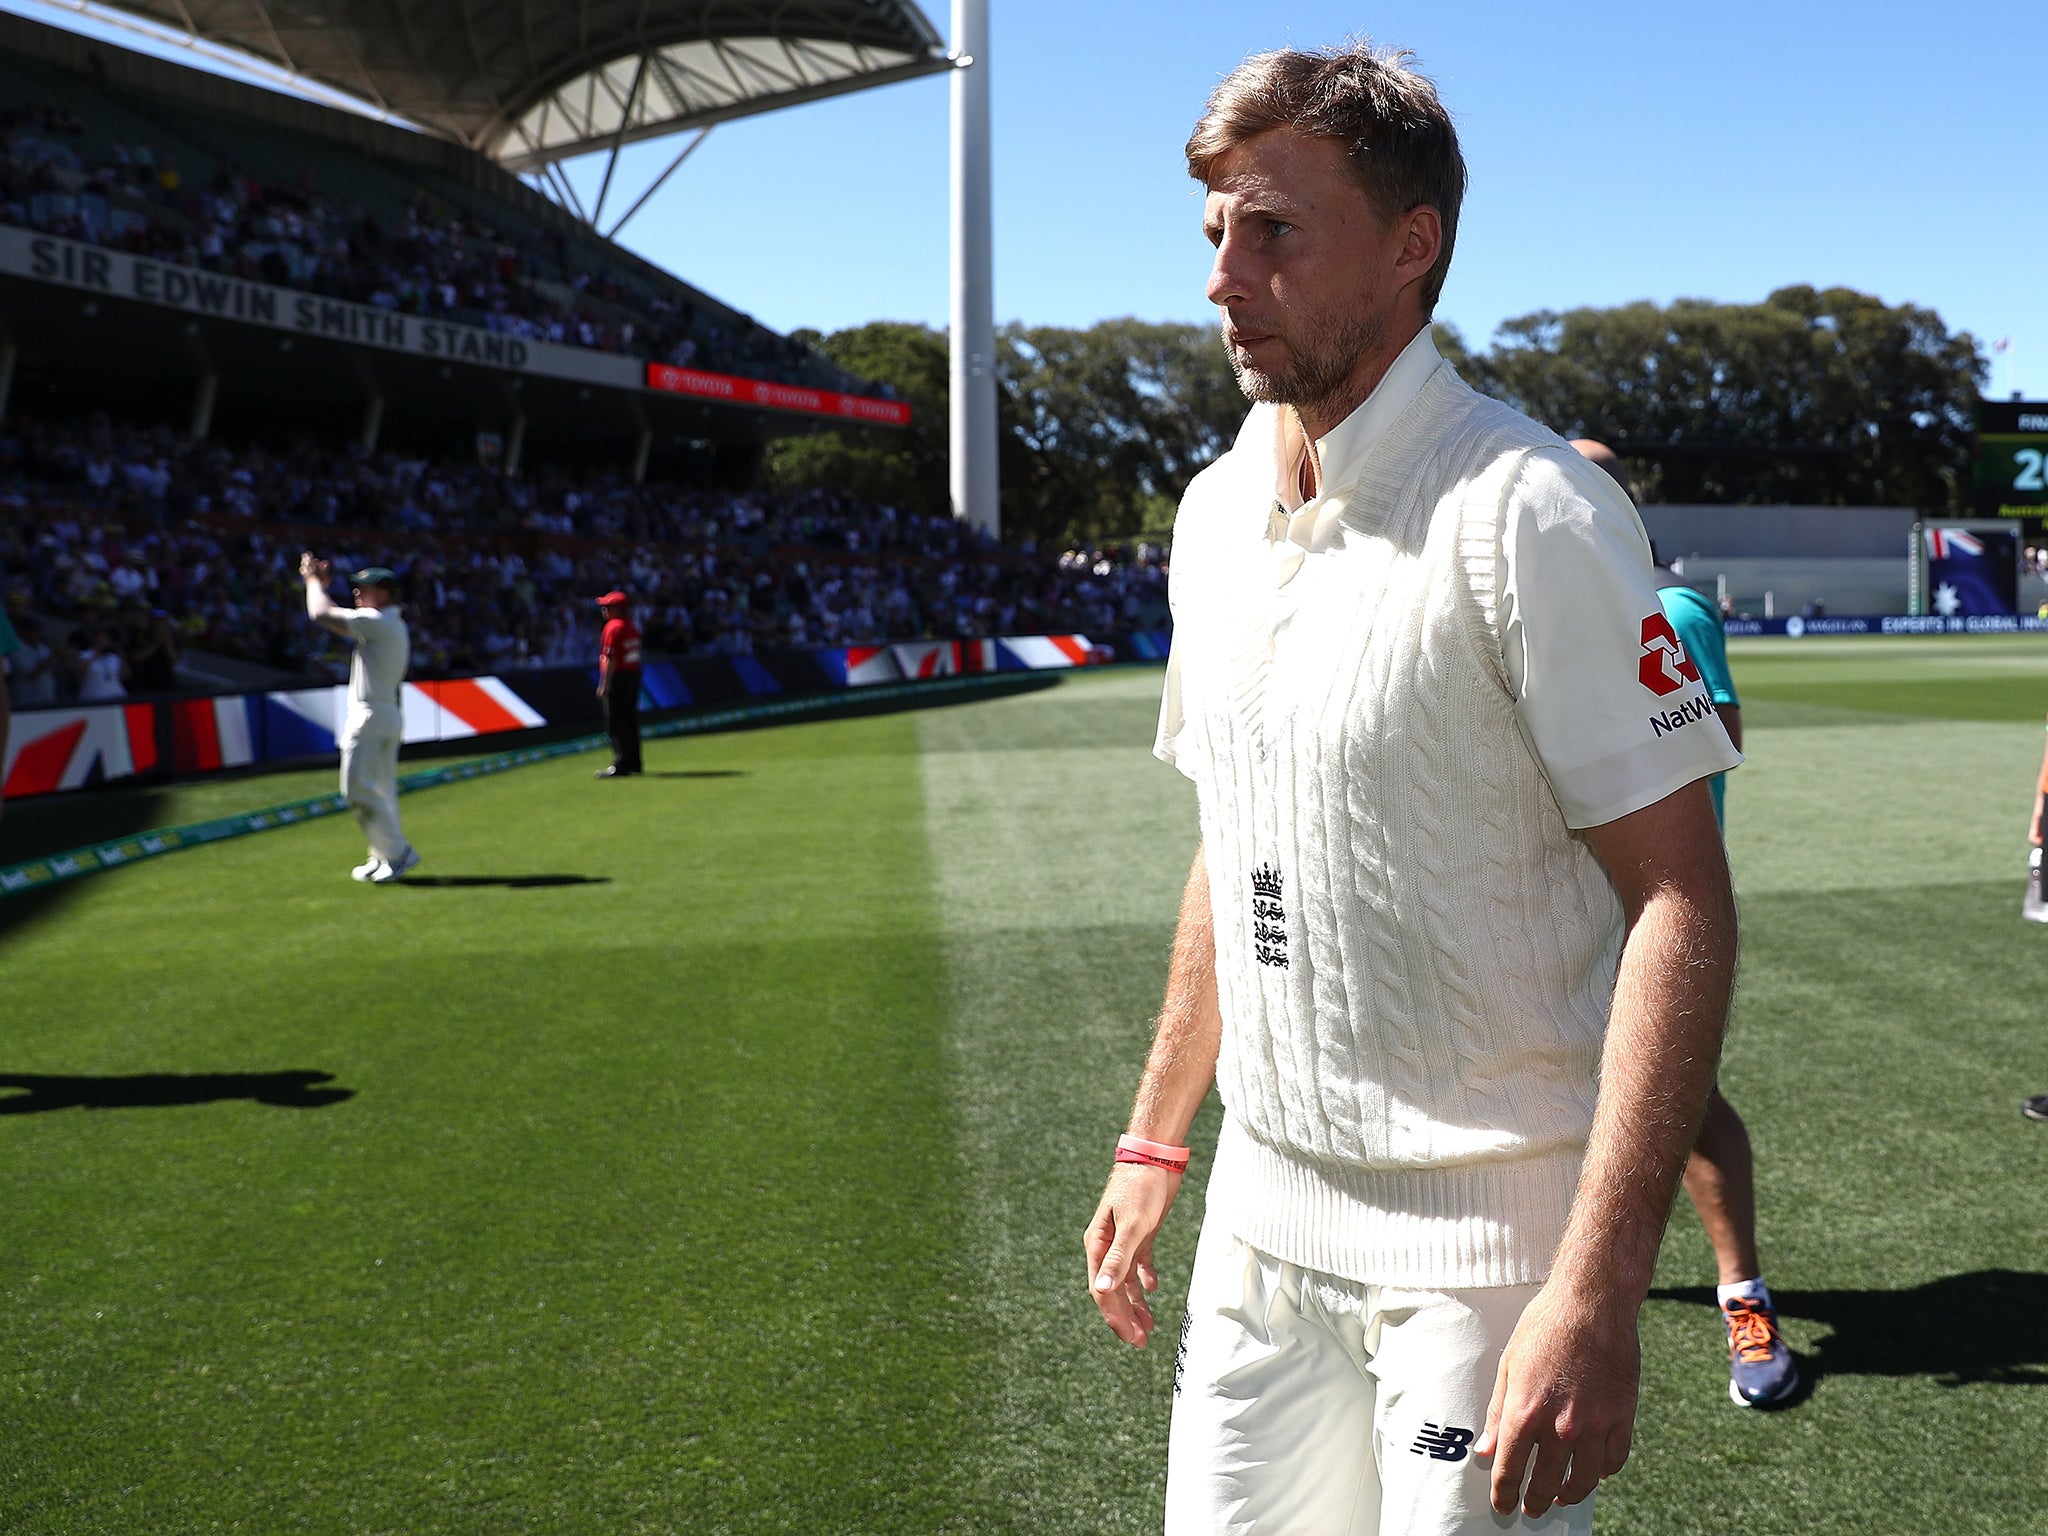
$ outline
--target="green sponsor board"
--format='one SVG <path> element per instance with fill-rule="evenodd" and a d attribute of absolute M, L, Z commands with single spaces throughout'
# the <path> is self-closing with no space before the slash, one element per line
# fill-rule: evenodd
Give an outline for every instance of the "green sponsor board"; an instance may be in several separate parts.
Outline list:
<path fill-rule="evenodd" d="M 2037 516 L 2048 503 L 2048 402 L 1983 402 L 1980 412 L 1972 499 L 1979 514 L 1989 516 Z"/>

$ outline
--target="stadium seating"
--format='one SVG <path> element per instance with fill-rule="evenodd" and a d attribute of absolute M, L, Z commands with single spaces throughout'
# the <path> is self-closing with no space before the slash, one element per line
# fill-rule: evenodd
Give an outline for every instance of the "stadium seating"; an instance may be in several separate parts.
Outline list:
<path fill-rule="evenodd" d="M 651 650 L 674 658 L 1163 627 L 1165 566 L 1159 552 L 1001 548 L 951 518 L 916 516 L 832 491 L 736 494 L 641 480 L 657 437 L 673 450 L 754 463 L 783 411 L 830 412 L 834 407 L 642 390 L 639 358 L 819 391 L 876 394 L 876 388 L 603 240 L 490 166 L 478 173 L 336 120 L 271 115 L 246 92 L 217 95 L 144 69 L 46 65 L 32 49 L 0 51 L 0 222 L 164 263 L 615 356 L 530 371 L 475 369 L 454 379 L 438 356 L 349 356 L 353 335 L 309 344 L 211 311 L 182 324 L 125 296 L 102 320 L 94 295 L 53 305 L 38 273 L 16 272 L 21 365 L 0 437 L 0 595 L 60 650 L 95 640 L 156 658 L 141 688 L 163 690 L 164 631 L 222 686 L 338 676 L 346 657 L 332 637 L 305 622 L 296 564 L 305 547 L 350 565 L 388 563 L 407 577 L 416 675 L 431 679 L 588 661 L 596 637 L 591 595 L 618 585 L 633 593 Z M 407 441 L 495 440 L 509 471 L 419 457 L 291 441 L 289 435 L 343 410 L 373 448 L 386 401 L 421 429 Z M 130 409 L 171 379 L 193 404 L 185 435 L 73 412 Z M 209 440 L 217 375 L 244 406 L 237 445 Z M 574 473 L 549 465 L 549 446 L 615 465 L 611 473 Z"/>
<path fill-rule="evenodd" d="M 340 674 L 345 658 L 330 635 L 304 622 L 297 554 L 311 546 L 341 567 L 385 562 L 407 576 L 416 676 L 448 676 L 588 661 L 595 646 L 594 594 L 619 585 L 634 594 L 651 651 L 680 657 L 917 640 L 1163 628 L 1167 566 L 1159 549 L 1036 551 L 989 544 L 954 519 L 920 517 L 830 491 L 736 494 L 545 470 L 515 479 L 475 466 L 297 444 L 281 451 L 200 443 L 97 419 L 76 423 L 14 419 L 0 435 L 0 500 L 11 508 L 0 534 L 0 584 L 17 612 L 42 615 L 56 640 L 105 625 L 134 645 L 163 610 L 186 648 L 320 679 Z"/>
<path fill-rule="evenodd" d="M 548 340 L 827 389 L 862 389 L 864 385 L 807 348 L 707 304 L 681 284 L 664 281 L 585 232 L 573 233 L 423 168 L 398 168 L 340 145 L 267 124 L 261 129 L 178 102 L 96 90 L 80 78 L 0 55 L 0 134 L 0 219 L 29 228 L 275 284 Z"/>

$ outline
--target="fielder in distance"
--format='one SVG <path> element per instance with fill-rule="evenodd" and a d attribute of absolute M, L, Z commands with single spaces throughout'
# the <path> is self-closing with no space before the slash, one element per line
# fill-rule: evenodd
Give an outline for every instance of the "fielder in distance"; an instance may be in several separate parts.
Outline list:
<path fill-rule="evenodd" d="M 398 800 L 398 755 L 403 736 L 402 686 L 409 663 L 409 632 L 402 616 L 395 573 L 384 567 L 365 567 L 350 578 L 355 607 L 344 608 L 333 602 L 326 589 L 332 564 L 305 551 L 300 562 L 309 620 L 351 642 L 352 651 L 345 718 L 339 736 L 341 793 L 367 837 L 368 858 L 350 871 L 356 881 L 380 884 L 397 882 L 423 861 L 402 831 Z"/>

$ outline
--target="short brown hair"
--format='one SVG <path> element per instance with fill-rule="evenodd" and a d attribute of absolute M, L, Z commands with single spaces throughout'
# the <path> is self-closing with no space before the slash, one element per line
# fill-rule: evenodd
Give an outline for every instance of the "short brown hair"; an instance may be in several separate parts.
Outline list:
<path fill-rule="evenodd" d="M 1313 51 L 1286 49 L 1252 55 L 1230 73 L 1213 93 L 1185 148 L 1190 175 L 1206 185 L 1220 157 L 1263 133 L 1279 128 L 1343 143 L 1367 196 L 1389 218 L 1421 205 L 1434 206 L 1441 220 L 1442 244 L 1438 258 L 1423 280 L 1421 294 L 1425 317 L 1432 313 L 1446 277 L 1467 178 L 1455 128 L 1431 81 L 1413 68 L 1414 56 L 1406 50 L 1378 49 L 1362 39 L 1344 48 Z"/>

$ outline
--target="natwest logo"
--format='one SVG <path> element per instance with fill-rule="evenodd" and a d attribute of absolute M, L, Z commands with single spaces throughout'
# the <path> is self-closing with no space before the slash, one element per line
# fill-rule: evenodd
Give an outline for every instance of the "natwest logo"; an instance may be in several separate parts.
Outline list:
<path fill-rule="evenodd" d="M 1677 691 L 1688 683 L 1700 681 L 1700 673 L 1684 652 L 1667 617 L 1660 612 L 1646 616 L 1642 622 L 1641 641 L 1644 653 L 1639 660 L 1639 677 L 1643 686 L 1659 698 Z"/>

